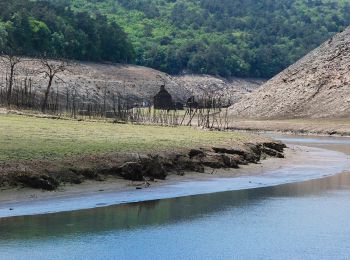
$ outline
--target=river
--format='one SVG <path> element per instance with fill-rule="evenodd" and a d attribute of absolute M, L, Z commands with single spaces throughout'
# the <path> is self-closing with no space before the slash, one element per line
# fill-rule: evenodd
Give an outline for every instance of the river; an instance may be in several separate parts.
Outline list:
<path fill-rule="evenodd" d="M 151 197 L 144 195 L 144 201 L 134 202 L 112 206 L 36 215 L 8 217 L 0 218 L 0 259 L 7 259 L 282 259 L 350 259 L 350 173 L 341 172 L 350 168 L 350 138 L 273 136 L 291 145 L 309 146 L 311 154 L 325 152 L 330 155 L 312 165 L 297 166 L 279 170 L 283 176 L 277 176 L 278 171 L 261 176 L 238 179 L 236 187 L 226 179 L 200 183 L 199 185 L 184 183 L 171 187 L 178 192 L 174 198 L 167 198 L 167 194 L 154 192 Z M 181 190 L 193 187 L 188 195 Z M 23 212 L 29 211 L 33 209 L 24 207 Z M 318 150 L 327 148 L 333 151 Z M 218 187 L 225 186 L 222 192 Z M 109 200 L 105 198 L 107 205 Z"/>

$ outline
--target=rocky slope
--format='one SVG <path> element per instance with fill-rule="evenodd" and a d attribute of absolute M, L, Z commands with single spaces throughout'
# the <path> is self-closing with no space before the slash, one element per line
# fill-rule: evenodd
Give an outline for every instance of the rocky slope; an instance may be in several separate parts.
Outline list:
<path fill-rule="evenodd" d="M 272 119 L 281 118 L 343 118 L 350 117 L 350 26 L 345 31 L 335 36 L 294 64 L 273 78 L 252 94 L 245 97 L 239 102 L 233 106 L 231 112 L 233 116 L 245 118 L 268 118 Z"/>

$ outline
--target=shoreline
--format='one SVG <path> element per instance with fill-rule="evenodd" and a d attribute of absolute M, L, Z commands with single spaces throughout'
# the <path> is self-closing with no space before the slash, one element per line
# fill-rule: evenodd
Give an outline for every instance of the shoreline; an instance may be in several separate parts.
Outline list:
<path fill-rule="evenodd" d="M 169 175 L 167 179 L 163 180 L 157 180 L 147 187 L 144 186 L 144 181 L 132 181 L 112 178 L 112 177 L 100 182 L 92 181 L 86 181 L 80 184 L 66 184 L 53 191 L 49 191 L 24 187 L 14 189 L 10 187 L 6 188 L 0 189 L 0 209 L 3 204 L 10 203 L 25 202 L 34 201 L 38 199 L 46 199 L 64 197 L 70 197 L 76 195 L 83 195 L 91 193 L 120 192 L 125 192 L 139 190 L 138 187 L 142 187 L 142 189 L 147 190 L 157 187 L 171 185 L 175 183 L 190 181 L 205 181 L 218 178 L 233 178 L 242 176 L 259 175 L 263 167 L 264 171 L 269 170 L 277 170 L 287 159 L 279 158 L 272 158 L 270 157 L 257 164 L 242 165 L 239 169 L 228 168 L 214 169 L 207 167 L 205 173 L 191 172 L 187 172 L 182 176 L 174 174 Z M 287 149 L 288 156 L 295 157 L 296 151 L 292 149 Z"/>
<path fill-rule="evenodd" d="M 226 131 L 232 131 L 248 133 L 271 133 L 295 135 L 314 136 L 321 136 L 350 137 L 350 118 L 328 119 L 327 118 L 313 119 L 252 119 L 230 118 L 230 123 Z M 106 120 L 82 119 L 83 118 L 77 119 L 68 118 L 61 116 L 57 116 L 46 114 L 19 111 L 15 110 L 10 110 L 0 107 L 0 114 L 7 115 L 9 114 L 30 117 L 51 119 L 69 121 L 80 121 L 113 123 L 113 121 Z M 217 130 L 223 131 L 219 127 Z"/>
<path fill-rule="evenodd" d="M 272 134 L 283 135 L 299 136 L 310 137 L 330 137 L 345 138 L 349 138 L 350 136 L 350 132 L 341 134 L 331 134 L 324 132 L 317 132 L 309 131 L 311 132 L 306 132 L 303 130 L 264 130 L 259 128 L 255 129 L 249 129 L 251 128 L 246 129 L 237 127 L 238 128 L 228 128 L 227 131 L 232 131 L 242 133 L 254 134 L 265 135 L 274 135 Z"/>
<path fill-rule="evenodd" d="M 249 133 L 266 133 L 289 134 L 293 135 L 316 136 L 325 136 L 332 137 L 330 136 L 341 137 L 350 137 L 350 119 L 304 119 L 259 120 L 245 120 L 237 118 L 232 118 L 228 130 Z"/>
<path fill-rule="evenodd" d="M 294 145 L 286 150 L 286 159 L 269 158 L 260 164 L 251 164 L 234 171 L 226 169 L 219 169 L 216 174 L 189 173 L 184 176 L 172 176 L 169 180 L 156 182 L 147 188 L 136 190 L 134 185 L 130 185 L 130 182 L 119 183 L 99 183 L 96 187 L 96 183 L 86 183 L 79 185 L 68 185 L 54 192 L 45 192 L 37 190 L 23 189 L 19 191 L 9 190 L 0 192 L 1 197 L 0 204 L 0 218 L 16 216 L 34 215 L 79 210 L 152 200 L 163 199 L 220 192 L 235 190 L 258 188 L 310 180 L 334 175 L 349 170 L 350 163 L 348 158 L 343 153 L 317 148 Z M 303 169 L 310 164 L 315 165 L 313 170 L 308 168 L 308 174 L 303 174 Z M 338 166 L 328 168 L 330 164 Z"/>
<path fill-rule="evenodd" d="M 244 165 L 255 164 L 269 157 L 284 158 L 283 152 L 286 147 L 282 142 L 273 140 L 265 137 L 252 137 L 249 142 L 235 142 L 226 144 L 197 146 L 199 148 L 184 148 L 166 152 L 161 151 L 146 153 L 141 151 L 132 153 L 117 153 L 70 159 L 66 159 L 55 161 L 24 161 L 16 165 L 6 164 L 0 167 L 0 189 L 10 189 L 16 187 L 26 187 L 51 191 L 59 189 L 62 185 L 71 184 L 80 185 L 86 181 L 103 182 L 127 181 L 142 182 L 143 184 L 138 183 L 136 187 L 138 189 L 149 186 L 153 183 L 164 180 L 173 175 L 182 176 L 189 172 L 203 173 L 207 172 L 212 173 L 219 169 L 237 169 Z"/>

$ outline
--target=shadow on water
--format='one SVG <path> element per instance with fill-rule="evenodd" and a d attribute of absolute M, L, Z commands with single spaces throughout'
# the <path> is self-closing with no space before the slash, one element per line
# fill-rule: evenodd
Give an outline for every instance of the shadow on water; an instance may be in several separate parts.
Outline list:
<path fill-rule="evenodd" d="M 189 221 L 227 211 L 235 212 L 235 209 L 242 208 L 261 203 L 268 199 L 316 196 L 327 196 L 332 193 L 350 188 L 350 173 L 345 173 L 334 176 L 300 183 L 287 184 L 278 186 L 217 193 L 143 202 L 69 212 L 66 212 L 44 215 L 16 217 L 0 219 L 0 243 L 17 240 L 44 240 L 58 237 L 81 236 L 92 233 L 100 233 L 112 231 L 119 231 L 166 225 L 185 221 Z"/>

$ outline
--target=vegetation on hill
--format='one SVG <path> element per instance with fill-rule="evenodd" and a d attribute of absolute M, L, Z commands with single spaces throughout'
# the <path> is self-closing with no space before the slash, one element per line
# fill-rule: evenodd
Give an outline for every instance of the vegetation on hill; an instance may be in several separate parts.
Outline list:
<path fill-rule="evenodd" d="M 45 1 L 14 0 L 12 1 L 0 1 L 0 51 L 5 52 L 10 52 L 14 54 L 36 56 L 43 55 L 81 60 L 98 61 L 129 62 L 133 62 L 134 58 L 134 51 L 132 45 L 129 41 L 126 33 L 113 21 L 107 21 L 106 17 L 99 14 L 93 16 L 86 12 L 73 12 L 63 6 L 59 6 Z"/>
<path fill-rule="evenodd" d="M 185 71 L 225 76 L 248 76 L 268 78 L 278 73 L 325 40 L 350 24 L 350 0 L 248 0 L 244 1 L 236 0 L 108 0 L 16 0 L 0 2 L 0 49 L 10 46 L 17 52 L 28 55 L 36 55 L 43 52 L 79 60 L 126 62 L 147 66 L 172 74 L 176 74 Z"/>
<path fill-rule="evenodd" d="M 75 12 L 86 11 L 96 15 L 97 11 L 108 16 L 110 21 L 115 21 L 129 34 L 136 51 L 136 60 L 138 64 L 150 67 L 173 74 L 181 72 L 185 70 L 198 73 L 205 73 L 224 76 L 241 76 L 270 77 L 278 73 L 335 33 L 340 31 L 350 24 L 350 0 L 244 0 L 222 0 L 218 1 L 206 0 L 50 0 L 57 3 L 64 3 L 71 6 Z"/>

